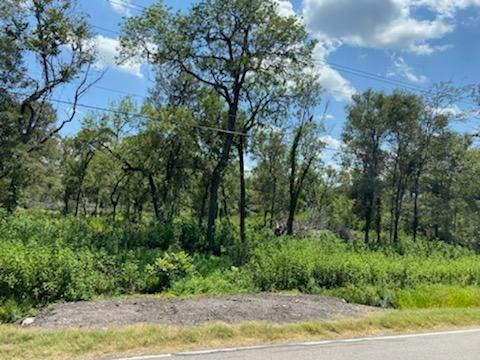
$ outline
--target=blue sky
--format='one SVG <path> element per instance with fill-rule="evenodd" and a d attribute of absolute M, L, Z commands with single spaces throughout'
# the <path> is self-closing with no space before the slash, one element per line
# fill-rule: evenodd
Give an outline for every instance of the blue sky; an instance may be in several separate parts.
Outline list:
<path fill-rule="evenodd" d="M 312 36 L 319 40 L 316 56 L 321 82 L 325 89 L 324 102 L 329 102 L 329 113 L 326 119 L 326 138 L 332 147 L 337 147 L 345 116 L 345 109 L 350 95 L 371 87 L 378 90 L 390 91 L 397 86 L 390 84 L 400 82 L 415 88 L 424 88 L 440 81 L 452 81 L 458 84 L 480 83 L 479 65 L 480 61 L 480 0 L 278 0 L 281 13 L 287 15 L 296 14 L 302 17 Z M 123 96 L 122 92 L 138 95 L 139 103 L 152 83 L 147 65 L 132 63 L 120 67 L 115 64 L 114 59 L 119 27 L 122 17 L 138 14 L 141 8 L 152 4 L 154 0 L 82 0 L 80 8 L 88 14 L 97 34 L 95 38 L 100 59 L 96 67 L 107 71 L 101 81 L 82 98 L 81 102 L 90 105 L 105 107 L 115 100 Z M 165 0 L 164 3 L 175 9 L 187 9 L 195 0 Z M 87 110 L 81 110 L 80 117 L 66 128 L 65 133 L 73 133 L 79 128 L 80 120 Z M 469 130 L 473 122 L 456 125 L 459 131 Z M 55 95 L 68 101 L 69 89 Z M 459 108 L 468 107 L 468 103 L 460 103 Z M 65 107 L 59 105 L 59 110 L 68 111 Z M 358 70 L 363 71 L 362 76 L 358 76 Z M 376 80 L 369 79 L 373 74 Z M 323 109 L 319 109 L 319 117 Z"/>

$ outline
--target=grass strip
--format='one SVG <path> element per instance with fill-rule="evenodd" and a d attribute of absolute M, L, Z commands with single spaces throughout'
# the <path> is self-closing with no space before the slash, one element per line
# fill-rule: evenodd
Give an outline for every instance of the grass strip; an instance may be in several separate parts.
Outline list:
<path fill-rule="evenodd" d="M 196 327 L 173 327 L 154 325 L 141 325 L 101 329 L 79 329 L 57 330 L 25 329 L 10 325 L 0 325 L 0 360 L 30 359 L 42 360 L 53 359 L 94 359 L 113 355 L 124 356 L 161 353 L 208 348 L 306 341 L 386 334 L 401 333 L 480 326 L 480 308 L 458 308 L 452 309 L 400 310 L 371 315 L 358 319 L 342 319 L 325 322 L 308 322 L 293 324 L 248 323 L 236 325 L 212 324 Z"/>

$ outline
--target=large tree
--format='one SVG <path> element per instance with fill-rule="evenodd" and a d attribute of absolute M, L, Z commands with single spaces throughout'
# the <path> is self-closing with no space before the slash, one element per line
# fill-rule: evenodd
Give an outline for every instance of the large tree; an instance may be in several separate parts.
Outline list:
<path fill-rule="evenodd" d="M 67 123 L 73 120 L 79 98 L 89 88 L 88 71 L 94 60 L 94 50 L 88 25 L 83 15 L 77 12 L 74 0 L 15 0 L 6 2 L 0 4 L 0 142 L 1 153 L 0 164 L 0 178 L 3 183 L 7 183 L 11 193 L 9 208 L 15 208 L 18 198 L 18 193 L 24 185 L 21 170 L 25 164 L 34 160 L 30 156 L 40 150 L 46 142 L 58 134 Z M 71 111 L 65 118 L 58 118 L 49 102 L 54 91 L 75 82 L 71 103 Z M 31 61 L 36 65 L 27 70 L 26 63 Z"/>
<path fill-rule="evenodd" d="M 311 170 L 316 168 L 321 161 L 320 156 L 325 144 L 321 141 L 320 136 L 323 124 L 319 124 L 319 119 L 316 119 L 314 113 L 319 104 L 321 88 L 316 75 L 304 73 L 301 78 L 296 78 L 296 83 L 292 90 L 292 95 L 293 101 L 290 107 L 293 122 L 293 126 L 289 142 L 288 156 L 289 178 L 289 199 L 287 225 L 287 234 L 292 236 L 294 229 L 294 223 L 299 201 L 307 176 Z"/>
<path fill-rule="evenodd" d="M 388 100 L 385 95 L 368 90 L 362 94 L 353 97 L 353 104 L 347 108 L 347 122 L 342 136 L 345 143 L 346 154 L 355 169 L 354 192 L 357 199 L 357 206 L 360 210 L 364 220 L 364 240 L 367 244 L 370 240 L 369 235 L 374 223 L 378 241 L 380 240 L 381 228 L 381 206 L 382 182 L 381 178 L 385 160 L 385 150 L 382 148 L 387 135 L 387 122 L 385 111 Z"/>
<path fill-rule="evenodd" d="M 204 87 L 214 90 L 223 100 L 227 108 L 227 115 L 222 121 L 222 152 L 210 176 L 207 237 L 215 254 L 220 252 L 219 246 L 214 246 L 215 221 L 217 214 L 218 191 L 224 171 L 228 165 L 234 140 L 240 130 L 238 122 L 239 113 L 242 108 L 246 111 L 247 94 L 261 83 L 267 88 L 274 84 L 284 85 L 291 74 L 291 68 L 297 66 L 310 66 L 314 43 L 308 36 L 303 24 L 295 17 L 282 17 L 278 11 L 278 3 L 273 0 L 202 0 L 195 4 L 186 12 L 173 13 L 160 4 L 154 5 L 144 11 L 141 15 L 128 19 L 123 28 L 122 45 L 122 59 L 137 57 L 145 59 L 160 71 L 166 71 L 189 75 Z M 269 96 L 265 96 L 262 101 L 269 102 Z"/>

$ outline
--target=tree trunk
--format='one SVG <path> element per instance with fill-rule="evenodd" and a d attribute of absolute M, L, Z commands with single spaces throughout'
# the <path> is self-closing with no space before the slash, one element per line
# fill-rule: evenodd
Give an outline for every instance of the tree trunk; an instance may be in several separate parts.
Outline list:
<path fill-rule="evenodd" d="M 202 197 L 199 213 L 198 220 L 198 225 L 201 226 L 203 225 L 203 222 L 205 214 L 205 210 L 209 192 L 209 188 L 208 183 L 205 187 Z"/>
<path fill-rule="evenodd" d="M 116 218 L 116 214 L 117 202 L 116 202 L 112 204 L 112 219 L 115 223 Z"/>
<path fill-rule="evenodd" d="M 221 184 L 222 195 L 223 207 L 223 214 L 225 218 L 229 221 L 230 214 L 228 205 L 227 196 L 224 184 Z"/>
<path fill-rule="evenodd" d="M 393 242 L 394 244 L 398 244 L 399 240 L 398 236 L 401 213 L 403 198 L 403 180 L 399 179 L 395 197 L 394 221 L 393 232 Z"/>
<path fill-rule="evenodd" d="M 70 196 L 71 195 L 69 190 L 65 190 L 63 198 L 64 202 L 64 214 L 65 216 L 69 214 L 69 210 Z"/>
<path fill-rule="evenodd" d="M 215 222 L 218 211 L 218 191 L 222 178 L 223 172 L 227 166 L 233 142 L 234 134 L 232 133 L 225 133 L 225 140 L 223 144 L 221 156 L 212 174 L 210 183 L 209 198 L 207 229 L 207 241 L 211 250 L 214 255 L 221 255 L 221 247 L 219 243 L 215 241 Z M 230 105 L 228 116 L 228 125 L 227 129 L 230 131 L 234 131 L 238 108 L 239 95 L 236 95 L 234 103 Z"/>
<path fill-rule="evenodd" d="M 76 217 L 78 216 L 81 194 L 81 188 L 80 186 L 77 192 L 76 198 L 75 211 L 74 216 Z"/>
<path fill-rule="evenodd" d="M 380 244 L 381 240 L 381 233 L 382 219 L 382 215 L 381 200 L 380 196 L 377 196 L 376 201 L 375 221 L 376 232 L 377 236 L 377 244 Z"/>
<path fill-rule="evenodd" d="M 291 193 L 290 192 L 289 212 L 287 223 L 287 235 L 293 235 L 293 229 L 294 221 L 298 198 L 295 192 Z"/>
<path fill-rule="evenodd" d="M 246 214 L 246 188 L 245 179 L 244 156 L 244 139 L 240 138 L 238 142 L 237 147 L 239 159 L 240 190 L 239 207 L 239 212 L 240 228 L 239 226 L 241 244 L 245 244 L 246 240 L 245 228 Z"/>
<path fill-rule="evenodd" d="M 419 223 L 419 213 L 418 206 L 419 186 L 419 179 L 418 175 L 415 179 L 414 186 L 413 208 L 413 222 L 412 226 L 413 236 L 414 241 L 418 240 L 417 239 L 417 235 Z"/>
<path fill-rule="evenodd" d="M 300 127 L 295 135 L 290 152 L 290 165 L 289 188 L 289 212 L 287 222 L 287 235 L 293 235 L 293 226 L 296 207 L 296 194 L 295 187 L 297 171 L 297 149 L 301 138 L 302 132 L 302 127 Z"/>
<path fill-rule="evenodd" d="M 272 230 L 274 225 L 273 223 L 275 216 L 275 212 L 276 194 L 277 180 L 275 175 L 272 180 L 272 195 L 270 207 L 270 227 Z"/>
<path fill-rule="evenodd" d="M 364 240 L 365 244 L 368 244 L 370 240 L 369 241 L 369 237 L 371 226 L 372 221 L 373 205 L 372 194 L 368 193 L 367 193 L 365 197 L 364 205 L 365 207 L 365 219 L 364 236 Z"/>
<path fill-rule="evenodd" d="M 6 206 L 8 214 L 9 213 L 13 213 L 17 207 L 18 205 L 20 184 L 18 175 L 15 171 L 11 176 L 10 184 L 8 189 L 8 193 L 9 193 L 7 202 Z"/>
<path fill-rule="evenodd" d="M 210 249 L 213 253 L 213 254 L 218 256 L 221 254 L 220 249 L 220 244 L 215 243 L 215 222 L 218 212 L 218 191 L 222 177 L 222 173 L 224 168 L 223 161 L 217 165 L 217 166 L 213 172 L 210 183 L 209 196 L 209 203 L 207 215 L 207 239 Z"/>
<path fill-rule="evenodd" d="M 150 172 L 148 175 L 148 179 L 150 188 L 152 205 L 154 210 L 155 217 L 157 221 L 157 222 L 161 222 L 161 215 L 158 202 L 158 189 L 155 183 L 155 181 L 152 174 Z"/>

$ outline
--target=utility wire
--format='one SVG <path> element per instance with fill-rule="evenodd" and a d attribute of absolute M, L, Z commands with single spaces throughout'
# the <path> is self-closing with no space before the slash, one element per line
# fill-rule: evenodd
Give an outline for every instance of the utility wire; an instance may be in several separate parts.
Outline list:
<path fill-rule="evenodd" d="M 133 10 L 140 11 L 147 9 L 147 7 L 142 5 L 137 4 L 130 1 L 116 0 L 105 0 L 112 5 L 116 5 Z"/>
<path fill-rule="evenodd" d="M 407 90 L 418 92 L 422 92 L 428 90 L 425 88 L 411 83 L 396 79 L 389 78 L 370 72 L 360 69 L 344 65 L 318 60 L 317 63 L 322 65 L 326 65 L 330 66 L 336 70 L 356 76 L 384 83 L 389 85 L 403 88 Z M 112 33 L 118 35 L 122 34 L 118 31 L 109 29 L 96 25 L 92 25 L 92 27 L 103 31 Z M 341 95 L 348 95 L 348 93 L 336 90 L 329 90 L 329 92 Z"/>
<path fill-rule="evenodd" d="M 48 101 L 60 104 L 74 106 L 91 110 L 100 111 L 114 114 L 134 117 L 141 118 L 149 120 L 151 118 L 142 114 L 135 113 L 116 110 L 103 107 L 86 104 L 80 103 L 75 103 L 71 101 L 64 100 L 52 98 L 49 98 Z M 199 125 L 191 125 L 192 127 L 200 129 L 213 131 L 247 137 L 249 135 L 242 132 L 234 131 L 212 127 Z M 25 96 L 29 94 L 18 92 L 11 92 L 19 95 L 23 95 Z"/>
<path fill-rule="evenodd" d="M 405 86 L 414 88 L 420 91 L 426 91 L 427 89 L 425 88 L 410 82 L 402 81 L 403 80 L 389 78 L 381 75 L 372 73 L 367 71 L 352 67 L 331 62 L 328 62 L 328 66 L 329 65 L 337 70 L 342 71 L 348 71 L 355 72 L 357 73 L 366 75 L 377 78 L 381 80 L 386 80 L 390 82 L 394 82 L 399 84 L 403 84 Z"/>

